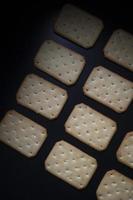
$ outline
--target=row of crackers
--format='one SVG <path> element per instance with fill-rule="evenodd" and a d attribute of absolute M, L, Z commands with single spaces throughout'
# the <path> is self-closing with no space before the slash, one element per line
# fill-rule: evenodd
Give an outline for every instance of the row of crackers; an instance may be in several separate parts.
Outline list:
<path fill-rule="evenodd" d="M 45 162 L 46 169 L 53 174 L 79 189 L 84 188 L 88 183 L 97 168 L 97 162 L 96 160 L 65 141 L 59 141 L 54 146 Z M 93 109 L 87 105 L 82 103 L 75 106 L 65 124 L 65 128 L 66 132 L 99 151 L 106 149 L 117 128 L 116 122 Z M 101 66 L 94 68 L 84 84 L 83 89 L 85 95 L 96 100 L 117 112 L 124 112 L 132 101 L 133 93 L 133 87 L 132 82 Z M 22 105 L 44 116 L 49 119 L 54 119 L 58 116 L 67 100 L 68 96 L 67 91 L 53 84 L 34 74 L 29 74 L 23 82 L 17 94 L 17 102 Z M 85 66 L 85 58 L 81 55 L 51 40 L 47 40 L 40 48 L 34 60 L 36 67 L 52 76 L 67 85 L 71 85 L 76 82 Z M 17 150 L 28 157 L 35 156 L 44 142 L 47 136 L 47 130 L 34 122 L 13 110 L 10 110 L 5 116 L 0 125 L 0 140 Z M 96 41 L 103 28 L 103 23 L 97 18 L 71 5 L 65 5 L 62 10 L 55 24 L 55 31 L 59 34 L 67 38 L 85 48 L 92 47 Z M 104 49 L 104 53 L 105 57 L 133 71 L 133 36 L 123 30 L 119 29 L 113 33 Z M 131 180 L 118 172 L 113 170 L 106 173 L 97 191 L 97 195 L 99 199 L 109 199 L 114 198 L 111 190 L 121 183 L 120 191 L 116 191 L 119 198 L 132 199 L 132 195 L 133 185 Z M 132 168 L 133 168 L 133 153 L 132 149 L 133 137 L 133 132 L 129 132 L 125 137 L 117 152 L 117 156 L 118 160 Z M 128 190 L 127 195 L 123 196 L 124 187 L 123 182 L 128 186 Z M 106 187 L 112 183 L 112 188 Z"/>

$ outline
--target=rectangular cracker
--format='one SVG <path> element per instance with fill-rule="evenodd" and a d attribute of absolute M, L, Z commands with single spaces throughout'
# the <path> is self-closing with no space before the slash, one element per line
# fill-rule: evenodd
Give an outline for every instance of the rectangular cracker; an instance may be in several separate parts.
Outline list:
<path fill-rule="evenodd" d="M 104 53 L 105 57 L 116 63 L 121 65 L 126 68 L 132 71 L 133 71 L 133 35 L 121 29 L 117 29 L 119 30 L 115 30 L 107 43 L 104 49 Z"/>
<path fill-rule="evenodd" d="M 62 9 L 62 10 L 55 24 L 55 32 L 74 42 L 79 45 L 85 48 L 88 48 L 93 46 L 100 34 L 103 28 L 103 23 L 101 20 L 94 16 L 90 14 L 85 11 L 78 8 L 72 5 L 68 4 L 66 4 Z"/>
<path fill-rule="evenodd" d="M 78 139 L 83 142 L 89 145 L 97 150 L 105 150 L 108 145 L 111 139 L 115 132 L 117 127 L 115 122 L 109 118 L 96 111 L 90 107 L 82 103 L 77 105 L 76 105 L 73 110 L 66 122 L 65 124 L 65 128 L 66 132 L 70 134 Z"/>
<path fill-rule="evenodd" d="M 109 170 L 104 176 L 98 188 L 96 193 L 97 195 L 98 200 L 133 200 L 133 180 L 127 177 L 115 170 Z"/>
<path fill-rule="evenodd" d="M 83 88 L 84 94 L 109 107 L 115 111 L 120 113 L 126 110 L 132 100 L 133 96 L 133 83 L 130 81 L 129 81 L 115 73 L 101 66 L 98 66 L 93 69 L 86 82 Z"/>
<path fill-rule="evenodd" d="M 88 155 L 72 145 L 62 140 L 63 141 L 58 141 L 54 146 L 50 153 L 45 161 L 45 166 L 46 170 L 61 179 L 73 186 L 77 188 L 77 189 L 81 189 L 85 187 L 88 183 L 93 175 L 97 167 L 97 161 L 92 157 Z"/>
<path fill-rule="evenodd" d="M 39 150 L 44 142 L 47 136 L 47 130 L 43 127 L 34 122 L 28 118 L 17 112 L 13 110 L 9 110 L 11 111 L 8 111 L 3 119 L 0 123 L 0 141 L 8 145 L 19 152 L 28 157 L 32 157 L 36 155 Z"/>
<path fill-rule="evenodd" d="M 71 85 L 75 83 L 79 76 L 82 71 L 85 64 L 85 60 L 84 57 L 77 53 L 55 42 L 51 40 L 46 40 L 42 45 L 39 50 L 35 58 L 34 62 L 36 67 L 52 76 L 67 85 Z"/>
<path fill-rule="evenodd" d="M 122 142 L 117 152 L 117 159 L 122 163 L 132 168 L 133 168 L 133 131 L 132 131 L 128 133 L 127 133 Z"/>
<path fill-rule="evenodd" d="M 30 109 L 50 119 L 53 119 L 57 117 L 61 111 L 67 99 L 67 91 L 51 83 L 36 75 L 32 74 L 30 74 L 25 78 L 17 94 L 17 102 Z"/>

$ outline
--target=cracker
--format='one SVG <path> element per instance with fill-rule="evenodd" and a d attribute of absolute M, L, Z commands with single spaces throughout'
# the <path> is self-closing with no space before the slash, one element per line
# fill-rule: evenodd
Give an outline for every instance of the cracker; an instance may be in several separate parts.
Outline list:
<path fill-rule="evenodd" d="M 74 42 L 79 45 L 85 48 L 88 48 L 93 46 L 97 39 L 103 28 L 103 24 L 101 20 L 94 16 L 72 5 L 68 4 L 63 7 L 61 12 L 55 24 L 55 32 Z"/>
<path fill-rule="evenodd" d="M 61 179 L 73 186 L 77 188 L 77 189 L 81 189 L 85 187 L 88 183 L 93 175 L 97 167 L 97 161 L 92 157 L 88 155 L 72 145 L 62 140 L 62 141 L 57 142 L 51 151 L 47 158 L 45 162 L 45 166 L 46 170 Z"/>
<path fill-rule="evenodd" d="M 67 92 L 63 89 L 43 79 L 36 75 L 32 74 L 28 75 L 27 76 L 23 82 L 17 94 L 17 102 L 30 109 L 50 119 L 53 119 L 57 117 L 61 111 L 67 99 Z"/>
<path fill-rule="evenodd" d="M 65 126 L 66 132 L 70 134 L 78 139 L 83 142 L 89 145 L 97 150 L 105 150 L 108 145 L 111 139 L 115 132 L 117 127 L 115 122 L 109 118 L 96 111 L 90 107 L 82 103 L 77 105 L 76 105 L 73 110 L 65 124 Z"/>
<path fill-rule="evenodd" d="M 88 78 L 83 88 L 84 94 L 96 100 L 109 107 L 115 111 L 120 113 L 121 112 L 125 111 L 131 102 L 133 97 L 133 85 L 131 81 L 129 81 L 115 73 L 101 66 L 97 66 L 99 67 L 95 67 Z"/>
<path fill-rule="evenodd" d="M 117 29 L 119 30 L 114 31 L 112 35 L 106 45 L 104 49 L 104 53 L 105 57 L 116 63 L 121 65 L 126 68 L 132 71 L 133 71 L 133 35 L 121 29 Z"/>
<path fill-rule="evenodd" d="M 55 42 L 51 40 L 46 40 L 39 50 L 35 58 L 35 66 L 41 70 L 47 73 L 67 85 L 71 85 L 75 83 L 79 76 L 82 71 L 85 64 L 85 61 L 84 57 L 77 53 Z"/>
<path fill-rule="evenodd" d="M 133 200 L 133 181 L 129 178 L 123 175 L 117 171 L 115 170 L 109 170 L 104 176 L 97 190 L 97 196 L 98 200 Z"/>
<path fill-rule="evenodd" d="M 117 152 L 117 159 L 124 164 L 132 168 L 133 168 L 133 131 L 128 133 L 127 133 L 120 146 Z"/>
<path fill-rule="evenodd" d="M 39 150 L 44 142 L 47 136 L 47 130 L 43 127 L 34 122 L 28 118 L 17 112 L 13 110 L 9 110 L 11 111 L 8 111 L 3 119 L 0 123 L 0 141 L 8 145 L 19 152 L 28 157 L 32 157 L 36 155 Z"/>

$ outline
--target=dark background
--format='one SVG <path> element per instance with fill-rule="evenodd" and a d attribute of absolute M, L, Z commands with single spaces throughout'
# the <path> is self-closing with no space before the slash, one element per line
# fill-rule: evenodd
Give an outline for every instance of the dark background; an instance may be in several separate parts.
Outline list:
<path fill-rule="evenodd" d="M 121 75 L 129 80 L 133 79 L 131 72 L 120 66 L 107 60 L 103 56 L 103 48 L 114 29 L 122 28 L 133 34 L 132 14 L 130 1 L 108 1 L 104 2 L 95 0 L 91 1 L 50 1 L 30 3 L 20 1 L 1 4 L 1 54 L 0 77 L 0 120 L 8 109 L 14 109 L 40 124 L 48 129 L 48 136 L 46 141 L 36 157 L 29 159 L 3 144 L 0 144 L 0 196 L 1 200 L 14 199 L 32 200 L 37 199 L 71 199 L 96 200 L 95 192 L 102 178 L 106 171 L 113 168 L 133 179 L 132 170 L 126 166 L 120 163 L 116 159 L 116 152 L 126 132 L 133 130 L 132 120 L 133 112 L 133 105 L 130 105 L 125 113 L 119 114 L 99 103 L 83 95 L 82 88 L 87 78 L 94 66 L 98 65 L 102 65 Z M 79 191 L 50 174 L 44 168 L 44 160 L 57 140 L 64 139 L 97 159 L 98 164 L 98 168 L 88 186 L 84 190 Z M 86 145 L 65 133 L 64 124 L 75 104 L 83 102 L 100 112 L 111 118 L 117 122 L 118 127 L 117 131 L 108 147 L 106 151 L 99 152 Z M 22 81 L 27 74 L 33 72 L 46 79 L 60 86 L 68 91 L 69 98 L 62 112 L 57 119 L 51 121 L 17 104 L 15 99 L 16 93 Z M 86 60 L 86 65 L 79 79 L 75 85 L 67 87 L 62 83 L 56 80 L 47 74 L 40 71 L 33 66 L 33 60 L 40 46 L 45 39 L 52 39 L 84 55 Z M 86 10 L 102 19 L 104 23 L 104 29 L 93 48 L 89 49 L 84 49 L 73 43 L 57 35 L 53 31 L 53 24 L 62 6 L 66 2 L 70 2 Z"/>

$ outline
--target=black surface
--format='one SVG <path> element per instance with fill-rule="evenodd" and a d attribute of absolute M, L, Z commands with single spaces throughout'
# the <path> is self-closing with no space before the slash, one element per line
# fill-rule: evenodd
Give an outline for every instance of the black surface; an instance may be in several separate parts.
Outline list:
<path fill-rule="evenodd" d="M 0 120 L 8 109 L 14 109 L 40 124 L 48 129 L 48 138 L 40 150 L 37 156 L 31 159 L 27 158 L 4 144 L 0 144 L 0 194 L 3 199 L 21 199 L 25 200 L 44 199 L 72 199 L 95 200 L 96 196 L 95 192 L 105 172 L 110 169 L 115 169 L 133 179 L 132 170 L 126 166 L 120 163 L 116 159 L 116 152 L 126 132 L 133 130 L 132 120 L 133 112 L 133 105 L 129 106 L 127 111 L 121 114 L 117 113 L 103 105 L 83 95 L 82 87 L 94 66 L 101 65 L 121 75 L 129 80 L 133 79 L 131 72 L 116 64 L 111 62 L 103 57 L 103 48 L 115 28 L 123 28 L 129 32 L 133 33 L 132 15 L 128 1 L 120 4 L 112 1 L 101 4 L 101 1 L 71 1 L 76 5 L 101 18 L 104 23 L 104 29 L 93 48 L 86 50 L 71 42 L 56 35 L 53 31 L 53 23 L 57 15 L 65 1 L 59 1 L 55 2 L 49 1 L 49 4 L 43 3 L 36 3 L 28 4 L 20 1 L 15 3 L 4 5 L 2 8 L 4 12 L 2 16 L 2 31 L 3 35 L 1 39 L 2 52 L 0 78 Z M 57 140 L 64 139 L 97 159 L 98 164 L 98 168 L 92 179 L 88 185 L 84 190 L 79 191 L 44 170 L 44 160 Z M 100 112 L 111 118 L 117 122 L 118 127 L 117 131 L 108 147 L 106 151 L 99 152 L 81 142 L 69 135 L 65 133 L 64 124 L 75 104 L 83 102 Z M 17 104 L 15 99 L 16 93 L 25 75 L 32 72 L 64 88 L 68 91 L 69 98 L 62 112 L 57 119 L 51 121 Z M 40 46 L 45 39 L 52 39 L 84 55 L 86 60 L 86 65 L 79 79 L 75 85 L 67 87 L 62 83 L 56 80 L 47 74 L 40 71 L 33 66 L 33 60 Z"/>

